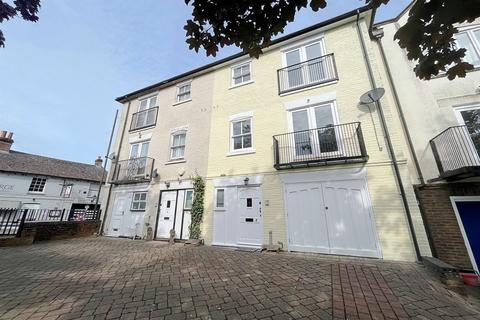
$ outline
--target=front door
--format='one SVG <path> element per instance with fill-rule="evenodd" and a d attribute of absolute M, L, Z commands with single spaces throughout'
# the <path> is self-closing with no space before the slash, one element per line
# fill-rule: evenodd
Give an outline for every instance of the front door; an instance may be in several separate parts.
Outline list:
<path fill-rule="evenodd" d="M 239 223 L 238 226 L 238 238 L 237 243 L 241 245 L 248 245 L 257 246 L 262 244 L 263 231 L 262 216 L 262 210 L 260 192 L 260 187 L 246 187 L 244 188 L 238 188 L 238 197 L 237 206 Z"/>
<path fill-rule="evenodd" d="M 166 191 L 162 193 L 161 198 L 160 211 L 157 226 L 157 230 L 156 237 L 165 239 L 170 238 L 170 230 L 174 229 L 175 217 L 176 205 L 177 195 L 177 191 Z M 181 235 L 176 235 L 177 238 Z"/>
<path fill-rule="evenodd" d="M 473 267 L 475 271 L 479 272 L 480 260 L 480 197 L 458 197 L 452 199 L 457 218 L 464 240 Z"/>
<path fill-rule="evenodd" d="M 129 216 L 129 212 L 127 199 L 127 195 L 125 194 L 118 193 L 115 198 L 115 202 L 113 208 L 112 216 L 109 230 L 108 235 L 113 236 L 126 236 L 126 229 L 129 226 L 125 226 L 125 218 Z"/>

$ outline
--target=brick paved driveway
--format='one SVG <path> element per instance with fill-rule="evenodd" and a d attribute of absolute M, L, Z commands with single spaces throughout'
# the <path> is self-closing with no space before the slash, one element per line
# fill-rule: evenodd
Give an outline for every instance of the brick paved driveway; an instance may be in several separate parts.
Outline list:
<path fill-rule="evenodd" d="M 413 264 L 354 259 L 339 259 L 317 255 L 255 253 L 210 247 L 188 247 L 178 244 L 172 247 L 163 243 L 101 238 L 87 238 L 43 243 L 32 246 L 0 249 L 0 319 L 191 319 L 195 318 L 212 319 L 346 319 L 480 319 L 480 315 L 457 297 L 450 294 L 437 283 L 425 275 L 422 268 Z"/>

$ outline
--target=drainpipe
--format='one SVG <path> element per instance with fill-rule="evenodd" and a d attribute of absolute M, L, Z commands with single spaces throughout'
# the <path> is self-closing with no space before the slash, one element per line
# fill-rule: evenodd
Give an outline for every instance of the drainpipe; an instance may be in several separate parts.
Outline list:
<path fill-rule="evenodd" d="M 125 131 L 127 124 L 131 101 L 129 101 L 127 107 L 126 113 L 125 120 L 122 127 L 121 136 L 119 141 L 119 145 L 118 150 L 116 156 L 118 162 L 118 158 L 120 154 L 124 137 Z M 104 233 L 105 222 L 107 218 L 109 204 L 111 196 L 112 188 L 112 186 L 110 186 L 109 190 L 105 207 L 105 213 L 104 217 L 100 231 L 100 234 L 103 235 Z"/>
<path fill-rule="evenodd" d="M 373 38 L 377 43 L 379 47 L 383 63 L 386 69 L 387 76 L 390 84 L 391 84 L 393 94 L 395 102 L 398 107 L 399 116 L 406 135 L 407 143 L 413 158 L 415 168 L 417 172 L 421 185 L 425 185 L 425 181 L 419 163 L 418 158 L 415 151 L 410 133 L 406 121 L 401 103 L 392 76 L 390 67 L 386 58 L 385 52 L 381 41 L 384 35 L 383 31 L 376 34 L 373 34 Z"/>
<path fill-rule="evenodd" d="M 416 255 L 417 261 L 421 261 L 422 260 L 418 244 L 408 203 L 403 183 L 401 177 L 395 153 L 388 129 L 380 100 L 375 102 L 378 112 L 383 131 L 384 131 L 388 152 L 393 164 L 394 174 L 398 184 L 407 219 L 408 224 L 412 239 Z M 372 89 L 376 89 L 377 88 L 365 43 L 361 30 L 359 22 L 360 16 L 360 10 L 357 10 L 357 16 L 356 21 L 357 31 L 361 46 L 364 60 L 366 66 L 369 79 Z"/>
<path fill-rule="evenodd" d="M 118 114 L 118 109 L 117 109 L 115 114 L 114 123 L 113 123 L 108 145 L 107 152 L 105 156 L 105 162 L 103 168 L 102 174 L 98 191 L 94 207 L 96 211 L 97 209 L 101 192 L 103 183 L 104 183 L 106 177 L 105 177 L 109 156 L 112 142 L 115 128 L 117 120 Z"/>

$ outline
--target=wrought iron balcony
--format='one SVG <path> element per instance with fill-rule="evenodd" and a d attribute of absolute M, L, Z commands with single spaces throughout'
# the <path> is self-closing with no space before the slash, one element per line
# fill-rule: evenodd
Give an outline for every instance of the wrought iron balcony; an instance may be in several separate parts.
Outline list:
<path fill-rule="evenodd" d="M 277 70 L 279 94 L 281 94 L 333 81 L 338 80 L 338 75 L 334 55 L 333 53 L 293 65 Z"/>
<path fill-rule="evenodd" d="M 125 160 L 119 161 L 113 165 L 113 174 L 111 180 L 112 184 L 120 184 L 135 183 L 146 182 L 151 181 L 154 164 L 154 159 L 146 157 L 142 157 L 140 158 L 136 158 Z"/>
<path fill-rule="evenodd" d="M 480 132 L 476 131 L 470 132 L 466 125 L 450 127 L 439 134 L 430 141 L 430 145 L 440 174 L 439 178 L 449 180 L 459 180 L 476 176 L 480 176 Z"/>
<path fill-rule="evenodd" d="M 368 158 L 361 129 L 361 126 L 359 122 L 350 123 L 283 134 L 273 136 L 274 162 L 274 167 L 279 170 L 285 169 L 346 163 L 359 162 L 366 162 Z"/>
<path fill-rule="evenodd" d="M 140 129 L 149 127 L 157 125 L 156 124 L 157 117 L 158 111 L 158 107 L 153 107 L 155 108 L 151 108 L 141 111 L 137 112 L 132 115 L 132 119 L 130 129 L 130 131 L 132 131 Z"/>

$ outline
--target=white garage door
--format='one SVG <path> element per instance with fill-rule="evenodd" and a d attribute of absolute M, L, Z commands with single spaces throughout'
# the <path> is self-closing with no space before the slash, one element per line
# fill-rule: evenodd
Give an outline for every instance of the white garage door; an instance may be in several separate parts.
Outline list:
<path fill-rule="evenodd" d="M 290 250 L 372 257 L 380 257 L 374 224 L 371 215 L 366 187 L 364 180 L 349 180 L 345 181 L 321 182 L 286 184 L 286 190 L 287 218 Z"/>

